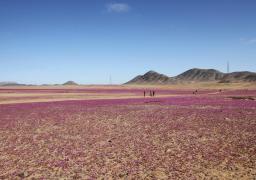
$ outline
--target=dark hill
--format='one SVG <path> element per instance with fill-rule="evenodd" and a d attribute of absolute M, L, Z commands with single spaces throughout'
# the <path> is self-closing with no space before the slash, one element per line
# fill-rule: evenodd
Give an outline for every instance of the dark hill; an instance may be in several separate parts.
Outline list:
<path fill-rule="evenodd" d="M 78 85 L 76 82 L 72 81 L 67 81 L 67 82 L 62 85 Z"/>
<path fill-rule="evenodd" d="M 224 75 L 225 74 L 221 72 L 214 69 L 201 69 L 195 68 L 184 72 L 174 78 L 180 81 L 195 81 L 199 82 L 204 81 L 217 81 L 221 79 Z"/>
<path fill-rule="evenodd" d="M 143 75 L 136 76 L 135 78 L 124 84 L 165 84 L 169 83 L 173 81 L 173 78 L 167 76 L 156 72 L 154 71 L 150 71 L 148 72 Z"/>
<path fill-rule="evenodd" d="M 224 75 L 222 79 L 221 78 L 220 83 L 238 82 L 256 82 L 256 73 L 247 71 L 243 71 L 241 72 L 235 72 L 229 73 Z"/>

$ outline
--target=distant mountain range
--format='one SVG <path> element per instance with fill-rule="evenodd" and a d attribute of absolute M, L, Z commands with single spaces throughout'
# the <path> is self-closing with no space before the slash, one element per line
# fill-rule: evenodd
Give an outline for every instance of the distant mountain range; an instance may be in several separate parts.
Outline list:
<path fill-rule="evenodd" d="M 169 77 L 163 74 L 158 73 L 154 71 L 150 71 L 142 75 L 137 76 L 131 80 L 124 84 L 172 84 L 182 83 L 203 82 L 217 82 L 222 83 L 243 82 L 256 82 L 256 73 L 246 71 L 240 72 L 224 73 L 214 69 L 203 69 L 193 68 L 178 75 L 174 77 Z"/>
<path fill-rule="evenodd" d="M 153 71 L 149 71 L 143 75 L 139 75 L 134 78 L 126 83 L 124 84 L 175 84 L 184 83 L 205 82 L 213 82 L 224 83 L 245 82 L 255 82 L 256 84 L 256 73 L 254 72 L 245 71 L 228 73 L 224 73 L 214 69 L 204 69 L 195 68 L 188 70 L 176 76 L 172 77 Z M 0 82 L 0 86 L 31 86 L 33 85 L 24 84 L 20 84 L 16 82 Z M 80 85 L 73 81 L 68 81 L 61 85 L 63 85 L 67 86 L 78 85 Z M 59 84 L 54 84 L 57 85 Z"/>
<path fill-rule="evenodd" d="M 26 84 L 20 84 L 16 82 L 0 82 L 0 86 L 22 86 Z"/>
<path fill-rule="evenodd" d="M 0 86 L 34 86 L 36 85 L 28 84 L 22 84 L 15 82 L 0 82 Z M 61 85 L 67 86 L 80 85 L 73 81 L 68 81 L 64 83 Z M 42 84 L 42 86 L 58 86 L 62 84 Z"/>

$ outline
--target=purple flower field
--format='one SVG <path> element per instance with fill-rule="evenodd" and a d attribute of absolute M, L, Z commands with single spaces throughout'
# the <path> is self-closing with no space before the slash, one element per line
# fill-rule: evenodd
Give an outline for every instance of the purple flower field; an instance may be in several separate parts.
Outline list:
<path fill-rule="evenodd" d="M 250 90 L 231 91 L 219 93 L 210 90 L 197 95 L 192 95 L 190 91 L 166 90 L 171 94 L 181 94 L 183 96 L 144 98 L 88 100 L 10 104 L 0 104 L 0 179 L 112 179 L 251 179 L 255 179 L 256 175 L 256 100 L 233 99 L 228 96 L 256 96 L 256 91 Z"/>

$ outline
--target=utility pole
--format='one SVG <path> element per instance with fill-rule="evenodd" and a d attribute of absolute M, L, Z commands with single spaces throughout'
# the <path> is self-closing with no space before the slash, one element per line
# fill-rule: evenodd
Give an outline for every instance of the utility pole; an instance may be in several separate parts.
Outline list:
<path fill-rule="evenodd" d="M 229 73 L 229 61 L 227 61 L 227 73 Z"/>

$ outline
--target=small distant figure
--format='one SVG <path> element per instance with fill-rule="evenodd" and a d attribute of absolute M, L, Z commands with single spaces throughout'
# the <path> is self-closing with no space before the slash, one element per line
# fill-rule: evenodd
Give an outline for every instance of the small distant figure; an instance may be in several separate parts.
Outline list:
<path fill-rule="evenodd" d="M 198 92 L 198 90 L 196 90 L 192 92 L 194 93 L 192 94 L 195 94 L 195 96 Z"/>
<path fill-rule="evenodd" d="M 153 98 L 155 95 L 155 91 L 153 91 Z"/>
<path fill-rule="evenodd" d="M 144 91 L 144 99 L 146 95 L 146 91 Z"/>
<path fill-rule="evenodd" d="M 222 92 L 222 89 L 219 89 L 219 92 Z"/>

